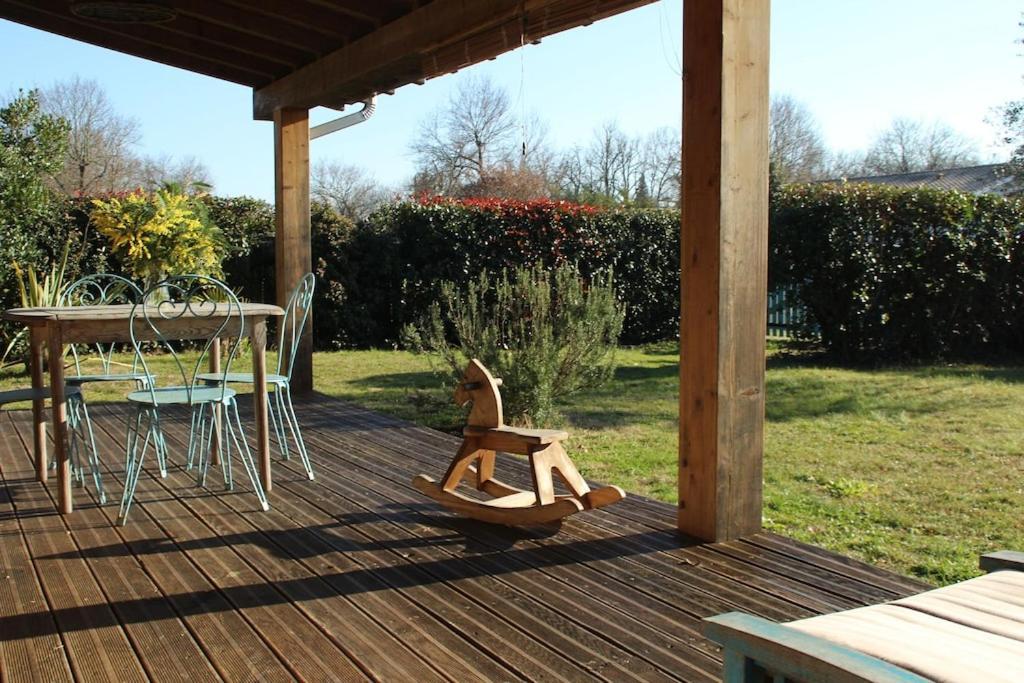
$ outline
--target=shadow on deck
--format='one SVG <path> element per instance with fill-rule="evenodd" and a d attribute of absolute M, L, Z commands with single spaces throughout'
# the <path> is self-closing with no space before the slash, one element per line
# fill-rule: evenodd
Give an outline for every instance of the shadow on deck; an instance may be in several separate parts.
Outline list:
<path fill-rule="evenodd" d="M 681 538 L 674 529 L 675 507 L 634 496 L 609 508 L 573 516 L 558 529 L 514 530 L 457 519 L 421 496 L 409 483 L 417 472 L 439 475 L 459 443 L 452 437 L 318 395 L 297 406 L 318 478 L 308 482 L 298 462 L 275 459 L 271 512 L 260 512 L 236 462 L 236 492 L 224 492 L 211 474 L 210 488 L 200 489 L 180 466 L 186 435 L 182 420 L 169 421 L 168 436 L 175 466 L 163 481 L 150 470 L 139 482 L 137 505 L 126 528 L 113 527 L 117 504 L 98 506 L 90 489 L 75 489 L 77 511 L 64 519 L 55 513 L 55 490 L 33 480 L 29 412 L 0 413 L 0 635 L 0 673 L 9 680 L 362 680 L 714 680 L 720 673 L 720 652 L 700 634 L 700 618 L 736 609 L 782 621 L 894 598 L 919 591 L 922 584 L 770 533 L 722 544 L 701 544 Z M 104 480 L 114 501 L 120 496 L 126 411 L 122 406 L 95 406 L 93 410 L 105 466 Z"/>

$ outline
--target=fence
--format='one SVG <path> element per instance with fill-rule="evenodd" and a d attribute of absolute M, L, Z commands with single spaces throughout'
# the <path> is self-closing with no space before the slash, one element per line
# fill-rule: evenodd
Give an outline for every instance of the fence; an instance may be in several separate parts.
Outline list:
<path fill-rule="evenodd" d="M 804 320 L 805 312 L 795 301 L 793 290 L 789 288 L 779 288 L 768 294 L 767 336 L 771 338 L 790 338 L 794 336 L 797 328 Z"/>

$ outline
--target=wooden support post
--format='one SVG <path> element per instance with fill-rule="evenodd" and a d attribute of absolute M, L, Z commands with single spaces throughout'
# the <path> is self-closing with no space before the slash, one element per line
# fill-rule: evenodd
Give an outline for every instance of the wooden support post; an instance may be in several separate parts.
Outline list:
<path fill-rule="evenodd" d="M 53 322 L 47 325 L 48 359 L 47 363 L 50 376 L 53 440 L 58 482 L 58 508 L 62 514 L 70 514 L 73 510 L 72 484 L 68 448 L 68 432 L 65 379 L 63 360 L 63 345 L 62 330 L 59 323 Z"/>
<path fill-rule="evenodd" d="M 48 477 L 47 443 L 44 399 L 37 398 L 32 401 L 34 445 L 34 455 L 37 481 L 46 482 Z M 48 350 L 45 329 L 39 326 L 33 325 L 29 327 L 30 339 L 30 366 L 33 389 L 42 389 L 44 385 L 44 359 Z"/>
<path fill-rule="evenodd" d="M 276 241 L 275 246 L 276 274 L 276 291 L 278 304 L 284 308 L 291 292 L 305 274 L 312 271 L 309 178 L 309 128 L 308 109 L 280 109 L 274 113 L 275 156 Z M 306 332 L 301 339 L 292 374 L 291 387 L 294 392 L 302 393 L 312 391 L 312 337 L 310 330 L 313 315 L 309 315 Z"/>
<path fill-rule="evenodd" d="M 725 540 L 756 532 L 761 528 L 765 342 L 767 297 L 769 0 L 703 0 L 684 3 L 683 42 L 683 200 L 681 247 L 679 530 L 707 541 Z"/>

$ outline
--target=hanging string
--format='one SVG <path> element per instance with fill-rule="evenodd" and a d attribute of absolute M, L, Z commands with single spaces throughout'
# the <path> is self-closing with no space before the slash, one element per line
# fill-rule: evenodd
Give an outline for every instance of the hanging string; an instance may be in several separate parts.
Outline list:
<path fill-rule="evenodd" d="M 521 3 L 520 18 L 520 81 L 519 96 L 521 109 L 520 114 L 520 120 L 522 141 L 521 160 L 521 167 L 525 167 L 527 154 L 527 133 L 526 110 L 525 83 L 525 51 L 526 21 L 525 0 Z"/>
<path fill-rule="evenodd" d="M 678 36 L 678 31 L 673 31 L 672 27 L 672 23 L 669 19 L 665 3 L 659 3 L 659 35 L 663 59 L 670 70 L 679 77 L 682 77 L 681 48 L 677 47 L 676 40 L 674 36 Z"/>

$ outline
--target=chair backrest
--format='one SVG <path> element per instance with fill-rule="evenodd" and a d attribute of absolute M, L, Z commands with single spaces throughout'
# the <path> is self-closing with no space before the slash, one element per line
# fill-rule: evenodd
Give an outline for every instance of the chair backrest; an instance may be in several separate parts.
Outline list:
<path fill-rule="evenodd" d="M 135 283 L 119 275 L 107 273 L 100 273 L 85 276 L 73 282 L 66 288 L 59 301 L 59 306 L 93 306 L 127 304 L 136 304 L 142 300 L 142 291 Z M 113 355 L 115 351 L 116 343 L 97 343 L 92 345 L 101 364 L 103 374 L 112 374 Z M 82 352 L 77 345 L 71 345 L 71 352 L 74 360 L 75 374 L 82 376 Z M 137 360 L 132 364 L 132 373 L 137 370 Z"/>
<path fill-rule="evenodd" d="M 495 378 L 479 360 L 472 359 L 457 384 L 454 394 L 454 399 L 457 405 L 462 406 L 471 401 L 472 405 L 467 421 L 468 426 L 491 428 L 498 428 L 504 426 L 502 401 L 499 388 L 502 382 L 500 378 Z"/>
<path fill-rule="evenodd" d="M 277 374 L 286 375 L 290 380 L 299 344 L 306 327 L 312 307 L 315 287 L 315 277 L 313 273 L 307 273 L 297 284 L 291 293 L 280 323 L 278 334 L 278 347 Z"/>
<path fill-rule="evenodd" d="M 211 277 L 198 275 L 181 275 L 168 278 L 149 289 L 133 310 L 130 323 L 131 341 L 139 363 L 146 373 L 152 375 L 143 352 L 143 345 L 151 341 L 174 360 L 174 366 L 166 372 L 161 368 L 159 379 L 170 378 L 164 386 L 172 385 L 179 386 L 187 393 L 188 402 L 192 403 L 195 390 L 210 386 L 198 375 L 208 373 L 209 360 L 215 343 L 220 339 L 229 339 L 228 351 L 221 359 L 221 381 L 219 385 L 222 400 L 227 389 L 226 376 L 244 338 L 244 319 L 238 298 L 227 285 Z M 207 326 L 197 344 L 199 353 L 194 363 L 183 357 L 181 339 L 185 337 L 194 338 L 194 331 Z M 149 390 L 155 395 L 157 389 L 156 382 L 149 382 Z"/>

